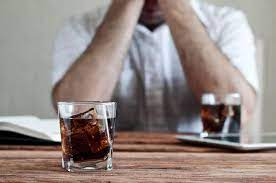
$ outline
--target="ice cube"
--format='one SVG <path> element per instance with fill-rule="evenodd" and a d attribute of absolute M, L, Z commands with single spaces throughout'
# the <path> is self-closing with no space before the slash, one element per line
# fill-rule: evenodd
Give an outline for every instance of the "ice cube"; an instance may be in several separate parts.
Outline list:
<path fill-rule="evenodd" d="M 88 119 L 92 119 L 94 114 L 95 114 L 95 109 L 94 108 L 90 108 L 90 109 L 84 112 L 71 116 L 71 118 L 75 119 L 74 118 Z"/>
<path fill-rule="evenodd" d="M 88 138 L 90 148 L 92 153 L 97 153 L 103 150 L 109 146 L 106 132 L 101 132 L 99 124 L 101 123 L 98 121 L 95 123 L 88 123 L 85 128 L 85 132 Z"/>

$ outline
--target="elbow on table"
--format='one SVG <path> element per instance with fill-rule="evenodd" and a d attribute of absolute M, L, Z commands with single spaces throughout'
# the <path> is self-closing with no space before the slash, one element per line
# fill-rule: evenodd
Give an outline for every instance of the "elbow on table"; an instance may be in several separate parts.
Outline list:
<path fill-rule="evenodd" d="M 257 95 L 254 91 L 253 93 L 245 96 L 245 95 L 241 98 L 243 99 L 242 104 L 242 122 L 248 122 L 253 119 L 254 115 L 256 111 L 257 105 Z"/>

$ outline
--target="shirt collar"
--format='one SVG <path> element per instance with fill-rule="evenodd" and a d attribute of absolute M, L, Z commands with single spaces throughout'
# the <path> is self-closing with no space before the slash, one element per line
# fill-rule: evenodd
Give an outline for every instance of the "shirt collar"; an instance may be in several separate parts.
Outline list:
<path fill-rule="evenodd" d="M 146 36 L 151 36 L 151 37 L 155 35 L 158 35 L 168 29 L 168 25 L 164 23 L 165 24 L 163 24 L 158 27 L 153 31 L 150 30 L 145 26 L 141 24 L 138 24 L 136 27 L 136 31 Z"/>

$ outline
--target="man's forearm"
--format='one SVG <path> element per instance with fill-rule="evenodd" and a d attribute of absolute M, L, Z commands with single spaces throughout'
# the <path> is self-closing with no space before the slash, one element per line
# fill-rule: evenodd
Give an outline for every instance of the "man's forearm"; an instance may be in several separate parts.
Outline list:
<path fill-rule="evenodd" d="M 249 114 L 253 111 L 255 103 L 255 92 L 247 82 L 240 72 L 235 68 L 230 63 L 215 45 L 209 37 L 204 27 L 199 20 L 196 14 L 190 4 L 190 1 L 186 0 L 176 0 L 172 1 L 160 0 L 159 1 L 167 22 L 170 28 L 181 59 L 182 65 L 185 72 L 188 83 L 197 99 L 200 100 L 201 95 L 206 92 L 210 92 L 224 94 L 232 92 L 237 92 L 241 94 L 245 111 L 245 118 L 248 118 Z"/>
<path fill-rule="evenodd" d="M 121 72 L 123 61 L 129 47 L 129 45 L 143 5 L 143 0 L 114 0 L 109 9 L 102 24 L 98 29 L 96 34 L 93 40 L 87 49 L 71 67 L 60 82 L 56 86 L 53 91 L 53 96 L 54 102 L 61 101 L 69 101 L 67 100 L 76 101 L 99 100 L 110 100 L 111 97 Z"/>

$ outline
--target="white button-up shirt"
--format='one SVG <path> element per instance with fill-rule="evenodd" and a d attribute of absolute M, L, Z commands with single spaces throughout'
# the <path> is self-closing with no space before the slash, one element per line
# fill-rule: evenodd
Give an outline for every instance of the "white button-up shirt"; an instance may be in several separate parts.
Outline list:
<path fill-rule="evenodd" d="M 123 69 L 117 86 L 114 92 L 114 101 L 118 102 L 118 113 L 117 128 L 121 130 L 167 131 L 178 132 L 200 132 L 202 128 L 200 117 L 200 104 L 197 103 L 186 80 L 181 64 L 169 27 L 165 23 L 152 32 L 141 25 L 137 25 L 133 37 L 132 43 L 125 59 Z M 229 58 L 229 62 L 240 71 L 251 86 L 258 91 L 258 83 L 255 59 L 255 50 L 254 37 L 244 14 L 240 11 L 227 7 L 220 8 L 201 1 L 194 0 L 191 3 L 199 19 L 203 24 L 210 37 L 221 51 L 224 54 Z M 85 50 L 92 40 L 96 30 L 103 18 L 106 10 L 100 10 L 95 12 L 85 14 L 81 16 L 73 17 L 68 20 L 60 32 L 55 43 L 53 77 L 53 85 L 57 83 L 63 76 L 72 64 Z"/>

